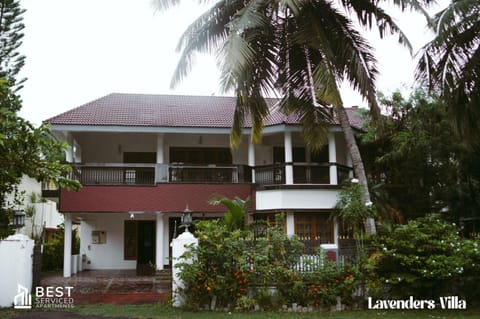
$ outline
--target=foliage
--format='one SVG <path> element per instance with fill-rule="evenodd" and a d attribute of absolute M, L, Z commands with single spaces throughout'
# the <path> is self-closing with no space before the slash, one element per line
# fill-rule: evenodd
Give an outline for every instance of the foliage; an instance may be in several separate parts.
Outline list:
<path fill-rule="evenodd" d="M 268 116 L 272 101 L 265 99 L 264 95 L 274 95 L 282 97 L 278 107 L 286 114 L 293 114 L 300 120 L 307 147 L 317 152 L 326 141 L 329 127 L 333 121 L 333 111 L 342 129 L 356 175 L 365 189 L 364 202 L 371 201 L 361 156 L 340 94 L 339 83 L 345 81 L 367 101 L 373 118 L 377 119 L 380 113 L 376 99 L 375 80 L 378 72 L 372 48 L 365 37 L 360 33 L 358 25 L 367 29 L 377 29 L 381 38 L 389 34 L 397 34 L 399 42 L 412 49 L 409 41 L 395 22 L 377 3 L 350 1 L 341 2 L 300 0 L 288 1 L 218 1 L 188 27 L 180 39 L 178 47 L 182 52 L 172 80 L 172 87 L 189 74 L 195 52 L 215 53 L 221 72 L 221 81 L 224 92 L 233 91 L 237 97 L 231 136 L 231 146 L 236 147 L 240 142 L 247 119 L 251 119 L 252 141 L 260 142 L 264 119 Z M 424 13 L 421 5 L 431 0 L 400 0 L 392 3 L 403 11 L 408 8 Z M 177 0 L 157 0 L 159 8 L 165 9 L 182 2 Z M 376 233 L 375 224 L 372 218 L 366 220 L 366 231 L 372 234 Z"/>
<path fill-rule="evenodd" d="M 446 106 L 437 95 L 427 94 L 423 89 L 419 89 L 406 99 L 398 91 L 389 96 L 380 95 L 379 99 L 387 114 L 384 118 L 380 129 L 376 123 L 366 122 L 365 133 L 361 135 L 366 166 L 373 184 L 372 191 L 379 213 L 383 220 L 401 221 L 401 217 L 412 218 L 422 216 L 427 213 L 444 212 L 452 220 L 456 220 L 460 217 L 476 217 L 480 211 L 480 151 L 464 147 L 461 140 L 455 135 L 449 124 L 449 118 Z"/>
<path fill-rule="evenodd" d="M 18 91 L 25 79 L 20 80 L 16 79 L 17 76 L 25 62 L 25 57 L 19 54 L 18 50 L 22 42 L 24 25 L 22 16 L 25 10 L 20 7 L 20 0 L 1 0 L 0 3 L 0 79 L 6 79 L 9 85 L 14 91 Z M 17 111 L 20 109 L 19 105 L 12 105 L 11 111 Z"/>
<path fill-rule="evenodd" d="M 25 57 L 19 54 L 18 50 L 22 42 L 24 25 L 22 15 L 26 11 L 20 8 L 20 0 L 0 0 L 0 166 L 0 237 L 9 233 L 9 213 L 12 209 L 11 204 L 5 202 L 5 195 L 16 191 L 23 175 L 27 175 L 40 181 L 53 182 L 60 187 L 68 189 L 78 189 L 81 185 L 76 181 L 71 180 L 66 177 L 71 170 L 70 166 L 63 164 L 59 161 L 59 154 L 63 153 L 65 145 L 54 140 L 50 133 L 48 126 L 42 125 L 37 128 L 23 118 L 19 117 L 17 113 L 21 108 L 21 101 L 17 93 L 25 79 L 18 81 L 17 77 L 24 64 Z"/>
<path fill-rule="evenodd" d="M 480 0 L 452 0 L 449 5 L 434 16 L 432 28 L 435 32 L 436 37 L 421 50 L 416 77 L 425 82 L 432 89 L 440 91 L 447 104 L 450 117 L 463 141 L 479 147 L 480 133 L 479 125 L 480 117 L 480 65 L 479 61 L 480 53 Z"/>
<path fill-rule="evenodd" d="M 57 160 L 53 161 L 43 156 L 43 154 L 50 153 L 57 153 L 63 151 L 65 145 L 54 140 L 50 133 L 48 126 L 42 125 L 35 129 L 32 124 L 18 116 L 10 109 L 16 109 L 20 104 L 19 98 L 15 95 L 7 85 L 6 81 L 0 79 L 0 161 L 2 168 L 0 171 L 0 214 L 4 216 L 8 209 L 9 203 L 5 203 L 5 195 L 16 191 L 17 187 L 20 182 L 23 175 L 27 175 L 41 181 L 52 181 L 61 187 L 69 189 L 75 189 L 79 188 L 79 182 L 68 179 L 67 176 L 71 169 L 70 166 L 61 163 Z"/>
<path fill-rule="evenodd" d="M 64 254 L 64 229 L 62 224 L 57 230 L 53 239 L 43 244 L 42 263 L 42 271 L 51 271 L 58 270 L 63 268 Z M 72 255 L 79 254 L 80 248 L 80 240 L 77 234 L 77 229 L 72 230 Z"/>
<path fill-rule="evenodd" d="M 303 273 L 296 268 L 303 250 L 303 244 L 294 237 L 287 236 L 281 227 L 268 227 L 265 237 L 258 237 L 252 228 L 243 230 L 237 229 L 232 231 L 220 220 L 197 221 L 196 234 L 199 240 L 199 246 L 190 248 L 185 257 L 194 257 L 194 264 L 180 263 L 180 276 L 186 287 L 180 291 L 186 298 L 186 306 L 195 309 L 203 309 L 204 307 L 221 308 L 227 307 L 249 312 L 256 304 L 263 309 L 274 309 L 282 304 L 298 303 L 305 306 L 312 305 L 330 305 L 336 302 L 336 296 L 342 296 L 349 301 L 354 287 L 353 272 L 337 267 L 335 263 L 329 262 L 323 258 L 320 263 L 324 266 L 311 273 Z M 317 287 L 327 287 L 331 292 L 323 296 L 313 294 Z M 312 285 L 312 292 L 308 293 L 308 285 Z M 282 219 L 277 224 L 282 226 Z M 277 292 L 272 291 L 272 286 Z"/>
<path fill-rule="evenodd" d="M 353 234 L 356 240 L 363 240 L 364 234 L 364 224 L 367 218 L 376 216 L 376 208 L 371 202 L 367 203 L 362 202 L 364 189 L 357 179 L 352 179 L 349 184 L 343 187 L 339 193 L 335 211 L 331 215 L 345 226 L 351 226 L 353 229 Z"/>
<path fill-rule="evenodd" d="M 224 213 L 223 221 L 226 226 L 228 230 L 232 231 L 236 229 L 244 229 L 245 223 L 245 215 L 247 212 L 250 205 L 250 200 L 247 198 L 246 200 L 236 197 L 232 200 L 229 199 L 223 196 L 217 196 L 208 201 L 210 205 L 218 205 L 222 204 L 228 208 L 227 212 Z"/>
<path fill-rule="evenodd" d="M 479 295 L 477 286 L 480 270 L 480 249 L 478 239 L 470 240 L 460 237 L 458 228 L 454 223 L 446 222 L 439 215 L 431 214 L 399 226 L 390 234 L 379 238 L 376 246 L 378 251 L 370 258 L 369 267 L 371 284 L 383 298 L 404 298 L 411 295 L 417 298 L 438 298 L 439 296 L 456 295 L 471 301 L 478 300 Z"/>

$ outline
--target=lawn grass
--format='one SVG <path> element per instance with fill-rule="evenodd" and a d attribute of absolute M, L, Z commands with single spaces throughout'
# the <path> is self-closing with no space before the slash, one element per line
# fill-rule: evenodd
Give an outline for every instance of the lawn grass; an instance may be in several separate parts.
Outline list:
<path fill-rule="evenodd" d="M 445 318 L 466 319 L 480 318 L 480 309 L 473 309 L 464 311 L 442 310 L 408 311 L 355 311 L 333 312 L 307 313 L 269 312 L 257 312 L 249 313 L 233 312 L 229 313 L 223 312 L 192 312 L 175 309 L 160 303 L 158 304 L 136 305 L 126 305 L 122 306 L 114 305 L 102 305 L 80 306 L 74 308 L 75 312 L 86 315 L 123 316 L 129 318 L 152 318 L 187 319 L 218 319 L 222 318 L 241 319 L 261 319 L 265 318 L 302 319 L 329 318 L 334 319 L 372 319 L 376 318 L 399 319 L 423 318 L 428 319 L 441 319 Z"/>
<path fill-rule="evenodd" d="M 303 313 L 271 312 L 259 312 L 249 313 L 233 312 L 229 313 L 223 312 L 192 312 L 176 309 L 161 303 L 156 304 L 134 305 L 101 305 L 79 306 L 69 310 L 78 314 L 87 316 L 90 315 L 113 317 L 153 319 L 159 318 L 164 319 L 219 319 L 223 318 L 236 319 L 272 319 L 276 318 L 285 319 L 314 319 L 318 318 L 339 319 L 374 319 L 378 318 L 395 319 L 410 319 L 414 318 L 425 319 L 469 319 L 480 318 L 480 309 L 458 310 L 435 310 L 413 311 L 355 311 L 333 312 Z M 12 318 L 20 315 L 26 311 L 2 308 L 0 311 L 0 318 Z"/>

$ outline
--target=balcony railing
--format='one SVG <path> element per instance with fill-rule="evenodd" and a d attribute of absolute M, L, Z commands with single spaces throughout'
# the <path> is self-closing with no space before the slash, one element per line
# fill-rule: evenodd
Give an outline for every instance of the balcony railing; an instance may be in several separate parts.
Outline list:
<path fill-rule="evenodd" d="M 110 164 L 100 164 L 72 165 L 73 169 L 70 178 L 80 181 L 81 185 L 153 185 L 157 183 L 251 183 L 251 168 L 245 165 L 227 166 L 218 166 L 214 165 L 200 166 L 172 164 Z"/>
<path fill-rule="evenodd" d="M 293 166 L 293 184 L 331 184 L 330 177 L 330 166 L 337 166 L 337 181 L 340 183 L 349 178 L 352 168 L 335 163 L 286 163 L 278 164 L 259 166 L 255 166 L 255 182 L 259 184 L 285 184 L 286 179 L 285 176 L 285 169 L 287 165 Z"/>
<path fill-rule="evenodd" d="M 72 165 L 71 178 L 79 181 L 83 185 L 155 185 L 155 174 L 156 164 L 121 164 L 109 163 L 107 164 L 98 164 L 76 165 Z"/>
<path fill-rule="evenodd" d="M 77 180 L 83 185 L 154 185 L 158 183 L 252 183 L 252 167 L 245 165 L 219 166 L 215 165 L 184 165 L 180 163 L 164 164 L 132 164 L 110 163 L 102 163 L 98 164 L 74 164 L 69 178 Z M 330 184 L 329 167 L 336 164 L 339 183 L 349 177 L 350 168 L 333 163 L 316 164 L 312 163 L 293 163 L 291 164 L 279 164 L 255 167 L 255 182 L 259 184 L 285 184 L 285 171 L 286 165 L 293 165 L 293 174 L 294 184 Z"/>

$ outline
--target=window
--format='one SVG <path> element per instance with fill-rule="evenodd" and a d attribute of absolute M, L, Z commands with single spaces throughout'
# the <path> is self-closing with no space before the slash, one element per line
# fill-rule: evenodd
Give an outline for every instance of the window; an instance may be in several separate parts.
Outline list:
<path fill-rule="evenodd" d="M 329 214 L 311 213 L 295 213 L 295 232 L 299 239 L 303 241 L 320 241 L 321 244 L 334 242 L 333 237 L 333 223 L 329 219 Z"/>

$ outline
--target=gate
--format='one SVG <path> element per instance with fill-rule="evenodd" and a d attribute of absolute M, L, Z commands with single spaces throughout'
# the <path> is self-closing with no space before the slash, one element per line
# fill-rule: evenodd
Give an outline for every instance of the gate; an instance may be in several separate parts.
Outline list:
<path fill-rule="evenodd" d="M 42 263 L 41 244 L 35 244 L 33 251 L 33 261 L 32 270 L 33 274 L 32 283 L 32 292 L 38 286 L 40 286 L 41 276 Z"/>

